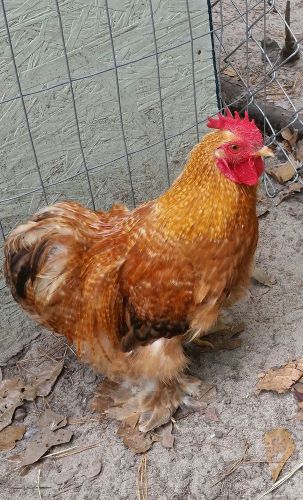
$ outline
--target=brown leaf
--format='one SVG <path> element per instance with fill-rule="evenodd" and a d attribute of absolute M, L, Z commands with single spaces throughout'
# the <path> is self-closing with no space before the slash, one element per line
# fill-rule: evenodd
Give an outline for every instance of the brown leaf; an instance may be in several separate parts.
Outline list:
<path fill-rule="evenodd" d="M 269 391 L 274 391 L 280 393 L 286 392 L 288 390 L 302 377 L 303 373 L 303 358 L 298 359 L 300 360 L 290 362 L 280 368 L 270 369 L 266 374 L 262 374 L 259 381 L 257 385 L 257 390 L 260 391 L 264 390 Z"/>
<path fill-rule="evenodd" d="M 298 136 L 298 130 L 292 129 L 292 131 L 289 127 L 285 127 L 287 128 L 282 129 L 281 134 L 284 140 L 288 141 L 288 143 L 292 146 L 294 146 L 297 140 Z"/>
<path fill-rule="evenodd" d="M 266 172 L 270 175 L 281 184 L 283 184 L 290 180 L 296 175 L 296 171 L 293 165 L 289 162 L 285 162 L 285 163 L 267 168 Z"/>
<path fill-rule="evenodd" d="M 48 395 L 51 391 L 55 383 L 63 368 L 64 364 L 64 360 L 62 360 L 53 363 L 42 371 L 36 374 L 30 378 L 29 382 L 32 386 L 36 388 L 37 392 L 37 396 L 41 396 L 44 397 Z"/>
<path fill-rule="evenodd" d="M 303 402 L 303 377 L 301 377 L 298 382 L 293 385 L 292 389 L 294 393 L 295 397 L 298 402 Z"/>
<path fill-rule="evenodd" d="M 198 400 L 199 398 L 199 403 L 200 405 L 202 401 L 205 405 L 207 405 L 216 401 L 217 395 L 217 390 L 215 386 L 206 382 L 201 381 L 201 383 L 199 387 L 199 393 Z"/>
<path fill-rule="evenodd" d="M 125 419 L 125 423 L 134 430 L 137 425 L 139 420 L 139 414 L 134 414 L 132 415 L 131 415 Z"/>
<path fill-rule="evenodd" d="M 124 443 L 129 449 L 135 453 L 144 453 L 150 449 L 154 441 L 152 436 L 150 432 L 148 433 L 143 433 L 139 431 L 138 427 L 132 428 L 122 421 L 117 432 L 118 436 L 122 437 Z"/>
<path fill-rule="evenodd" d="M 204 413 L 206 421 L 211 422 L 217 422 L 220 420 L 216 410 L 213 408 L 207 408 Z"/>
<path fill-rule="evenodd" d="M 6 427 L 10 424 L 15 411 L 17 407 L 21 406 L 25 400 L 32 401 L 36 398 L 36 389 L 19 378 L 15 376 L 15 378 L 3 380 L 0 384 L 0 431 Z"/>
<path fill-rule="evenodd" d="M 173 426 L 171 422 L 165 425 L 164 425 L 160 431 L 161 441 L 161 443 L 163 447 L 168 449 L 173 448 L 175 439 L 175 437 L 172 432 L 173 428 Z"/>
<path fill-rule="evenodd" d="M 272 287 L 275 282 L 274 280 L 269 277 L 265 271 L 260 268 L 256 266 L 255 266 L 251 276 L 251 278 L 260 284 L 268 287 Z"/>
<path fill-rule="evenodd" d="M 271 470 L 271 474 L 273 481 L 276 481 L 280 473 L 284 466 L 287 461 L 295 451 L 295 444 L 293 439 L 289 431 L 285 429 L 281 428 L 277 428 L 264 434 L 264 440 L 266 451 L 267 460 L 270 466 Z"/>
<path fill-rule="evenodd" d="M 298 141 L 297 144 L 296 154 L 295 154 L 297 161 L 302 161 L 303 159 L 303 139 L 302 139 Z"/>
<path fill-rule="evenodd" d="M 11 450 L 15 447 L 16 441 L 22 439 L 26 429 L 24 425 L 11 425 L 0 431 L 0 451 L 7 451 Z"/>
<path fill-rule="evenodd" d="M 286 189 L 280 192 L 276 198 L 276 200 L 275 205 L 278 206 L 281 202 L 290 197 L 294 194 L 299 192 L 303 190 L 303 183 L 301 182 L 295 182 L 291 184 L 286 188 Z"/>
<path fill-rule="evenodd" d="M 234 77 L 238 78 L 238 75 L 236 71 L 231 67 L 228 67 L 223 70 L 223 74 L 230 77 Z"/>
<path fill-rule="evenodd" d="M 25 466 L 30 465 L 36 462 L 52 447 L 69 442 L 74 434 L 70 431 L 62 428 L 66 425 L 67 421 L 66 417 L 59 415 L 48 409 L 47 409 L 38 421 L 38 430 L 33 439 L 29 444 L 22 456 L 21 461 L 21 466 Z"/>
<path fill-rule="evenodd" d="M 292 149 L 292 148 L 288 141 L 284 140 L 282 142 L 283 149 L 284 149 L 289 153 L 291 153 Z"/>

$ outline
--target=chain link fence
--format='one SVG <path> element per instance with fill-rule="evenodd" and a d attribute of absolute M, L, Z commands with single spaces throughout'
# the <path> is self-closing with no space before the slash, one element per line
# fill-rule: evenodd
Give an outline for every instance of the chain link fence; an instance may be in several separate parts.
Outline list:
<path fill-rule="evenodd" d="M 276 145 L 276 164 L 289 162 L 293 169 L 288 175 L 290 183 L 302 183 L 301 177 L 303 154 L 303 133 L 301 112 L 303 108 L 302 90 L 303 80 L 300 41 L 302 37 L 301 18 L 302 2 L 294 0 L 217 0 L 212 3 L 212 13 L 214 28 L 215 50 L 218 63 L 218 71 L 221 105 L 226 104 L 240 112 L 247 108 L 250 116 L 254 118 L 264 133 L 266 143 Z M 274 197 L 286 187 L 278 184 L 266 173 L 263 180 L 267 196 Z"/>
<path fill-rule="evenodd" d="M 107 209 L 114 202 L 122 202 L 132 206 L 159 195 L 179 173 L 190 150 L 205 132 L 205 120 L 227 104 L 233 109 L 248 110 L 263 129 L 268 143 L 276 145 L 280 162 L 289 161 L 294 170 L 289 182 L 301 182 L 299 153 L 303 131 L 303 125 L 299 114 L 303 106 L 301 87 L 303 70 L 299 54 L 300 22 L 294 11 L 300 7 L 301 0 L 292 0 L 291 23 L 285 20 L 286 0 L 65 0 L 0 0 L 0 131 L 1 145 L 0 172 L 0 231 L 2 243 L 12 228 L 44 205 L 63 199 L 73 199 L 93 208 Z M 31 331 L 33 327 L 12 301 L 2 279 L 0 286 L 1 301 L 0 338 L 3 346 L 12 344 L 19 331 Z M 280 188 L 265 174 L 264 185 L 269 196 L 275 196 Z M 295 127 L 290 129 L 293 145 L 281 139 L 280 130 L 285 127 Z M 286 36 L 289 51 L 283 51 Z"/>

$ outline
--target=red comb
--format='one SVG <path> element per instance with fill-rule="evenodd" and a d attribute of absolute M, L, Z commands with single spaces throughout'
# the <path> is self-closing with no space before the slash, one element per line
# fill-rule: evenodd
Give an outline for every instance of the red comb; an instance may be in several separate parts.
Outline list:
<path fill-rule="evenodd" d="M 233 116 L 228 107 L 225 110 L 225 116 L 219 113 L 216 118 L 210 117 L 208 119 L 207 127 L 210 128 L 222 130 L 228 130 L 234 133 L 239 136 L 244 137 L 248 140 L 258 145 L 263 143 L 261 133 L 255 124 L 254 120 L 250 120 L 247 111 L 245 111 L 244 118 L 240 117 L 238 112 L 236 111 Z"/>

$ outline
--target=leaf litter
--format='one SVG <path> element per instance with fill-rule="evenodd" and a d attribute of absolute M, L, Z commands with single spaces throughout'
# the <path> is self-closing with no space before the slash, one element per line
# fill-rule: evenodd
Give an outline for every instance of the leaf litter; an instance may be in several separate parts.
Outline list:
<path fill-rule="evenodd" d="M 283 468 L 287 461 L 291 457 L 295 450 L 295 444 L 291 434 L 287 429 L 282 428 L 278 428 L 267 432 L 264 435 L 264 441 L 266 452 L 267 460 L 271 470 L 271 474 L 273 481 L 277 480 Z"/>
<path fill-rule="evenodd" d="M 48 356 L 40 356 L 39 357 L 20 360 L 17 364 L 20 374 L 22 370 L 22 376 L 7 379 L 0 381 L 0 451 L 11 449 L 15 446 L 16 441 L 23 437 L 25 430 L 24 426 L 12 426 L 10 425 L 17 409 L 24 404 L 25 401 L 34 401 L 38 396 L 45 397 L 49 395 L 58 377 L 62 371 L 64 364 L 64 359 L 56 360 Z M 2 431 L 7 427 L 7 432 Z M 30 369 L 27 368 L 30 362 Z M 23 365 L 27 366 L 26 370 Z"/>
<path fill-rule="evenodd" d="M 161 442 L 162 446 L 165 448 L 170 449 L 174 447 L 175 437 L 173 433 L 173 424 L 174 423 L 170 422 L 169 423 L 163 426 L 159 429 L 159 435 Z"/>
<path fill-rule="evenodd" d="M 298 359 L 300 360 L 295 361 L 291 361 L 281 367 L 275 368 L 270 369 L 267 373 L 263 373 L 259 375 L 259 381 L 256 388 L 258 392 L 263 391 L 274 391 L 278 393 L 283 393 L 287 391 L 292 388 L 295 383 L 303 376 L 303 358 Z"/>
<path fill-rule="evenodd" d="M 275 201 L 275 205 L 277 206 L 283 201 L 289 198 L 294 195 L 294 194 L 299 193 L 303 190 L 303 182 L 302 180 L 293 183 L 289 185 L 286 189 L 280 192 L 277 196 Z"/>
<path fill-rule="evenodd" d="M 40 372 L 30 377 L 30 383 L 35 387 L 37 392 L 37 396 L 44 397 L 49 395 L 54 385 L 62 371 L 64 364 L 64 359 L 54 363 L 50 366 L 45 368 Z"/>
<path fill-rule="evenodd" d="M 15 446 L 17 441 L 19 441 L 23 436 L 27 428 L 23 425 L 9 425 L 1 431 L 0 432 L 0 452 L 4 451 L 8 451 L 12 450 Z"/>
<path fill-rule="evenodd" d="M 20 457 L 20 466 L 27 466 L 35 463 L 52 447 L 70 442 L 73 435 L 72 431 L 63 428 L 67 425 L 67 420 L 65 416 L 57 414 L 47 408 L 38 421 L 38 429 L 34 437 Z"/>
<path fill-rule="evenodd" d="M 266 172 L 278 182 L 281 184 L 284 184 L 292 179 L 293 179 L 296 174 L 296 170 L 291 162 L 286 162 L 278 165 L 274 165 L 268 168 L 267 168 Z"/>
<path fill-rule="evenodd" d="M 299 411 L 295 417 L 298 420 L 303 420 L 303 358 L 300 358 L 295 361 L 291 361 L 280 367 L 271 369 L 266 373 L 261 373 L 259 376 L 259 381 L 256 386 L 257 394 L 261 391 L 273 391 L 280 394 L 288 391 L 292 392 L 297 402 Z"/>
<path fill-rule="evenodd" d="M 4 380 L 0 383 L 0 431 L 7 427 L 11 422 L 15 411 L 18 407 L 22 405 L 24 401 L 33 401 L 36 397 L 36 389 L 22 380 L 18 376 L 13 378 Z"/>

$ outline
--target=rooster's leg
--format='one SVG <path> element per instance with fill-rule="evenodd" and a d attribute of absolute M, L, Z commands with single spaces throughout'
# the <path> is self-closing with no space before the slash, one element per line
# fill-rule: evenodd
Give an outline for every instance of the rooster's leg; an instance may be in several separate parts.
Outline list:
<path fill-rule="evenodd" d="M 213 347 L 211 340 L 216 333 L 223 335 L 232 336 L 243 331 L 245 326 L 244 323 L 234 323 L 230 314 L 226 310 L 222 310 L 220 313 L 216 323 L 208 332 L 201 336 L 193 339 L 192 342 L 197 345 L 201 347 Z M 211 336 L 209 340 L 206 337 Z"/>
<path fill-rule="evenodd" d="M 108 414 L 117 419 L 128 422 L 138 420 L 140 431 L 146 432 L 156 428 L 168 422 L 176 410 L 181 406 L 200 407 L 198 398 L 200 381 L 183 373 L 186 367 L 186 359 L 183 351 L 182 340 L 179 336 L 172 339 L 161 339 L 148 346 L 141 347 L 133 356 L 131 361 L 132 377 L 132 383 L 123 383 L 118 390 L 114 389 L 110 396 L 113 402 L 113 406 L 107 410 Z"/>
<path fill-rule="evenodd" d="M 188 375 L 184 375 L 177 380 L 166 383 L 158 381 L 149 381 L 146 385 L 134 386 L 128 389 L 129 399 L 125 397 L 127 393 L 127 388 L 124 392 L 125 400 L 116 399 L 114 393 L 112 396 L 116 405 L 108 409 L 107 413 L 118 420 L 129 422 L 135 420 L 139 422 L 139 430 L 142 432 L 147 432 L 163 425 L 169 421 L 177 409 L 181 406 L 185 406 L 195 408 L 199 407 L 199 402 L 198 398 L 200 381 Z"/>

